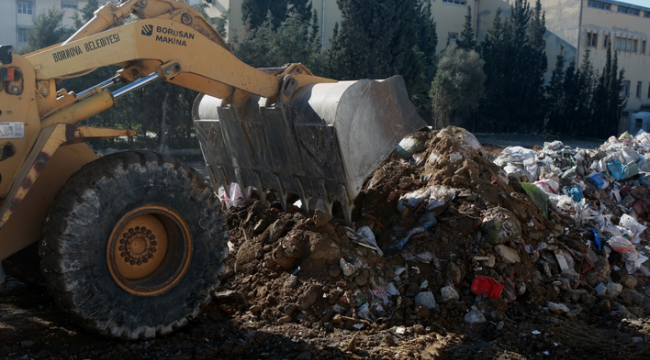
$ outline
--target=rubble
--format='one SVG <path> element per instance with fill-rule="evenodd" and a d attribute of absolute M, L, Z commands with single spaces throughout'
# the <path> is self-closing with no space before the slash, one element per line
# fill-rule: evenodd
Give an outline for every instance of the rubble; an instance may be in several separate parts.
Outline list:
<path fill-rule="evenodd" d="M 650 191 L 646 183 L 650 161 L 650 138 L 644 134 L 635 139 L 610 139 L 598 149 L 573 149 L 556 140 L 536 150 L 519 147 L 507 147 L 492 163 L 474 136 L 462 128 L 451 127 L 437 131 L 421 131 L 412 135 L 365 181 L 351 225 L 345 222 L 343 214 L 335 210 L 332 217 L 320 210 L 310 215 L 295 209 L 277 211 L 277 206 L 243 205 L 231 207 L 227 212 L 233 251 L 227 262 L 229 268 L 238 267 L 233 276 L 225 280 L 225 286 L 247 295 L 245 302 L 250 315 L 276 324 L 297 323 L 330 331 L 335 328 L 353 331 L 401 326 L 416 334 L 444 319 L 486 326 L 493 322 L 501 328 L 511 306 L 547 307 L 549 315 L 571 320 L 586 315 L 632 317 L 649 315 L 640 304 L 644 295 L 634 290 L 650 273 L 647 223 L 650 219 Z M 391 334 L 381 340 L 392 347 L 396 340 Z"/>

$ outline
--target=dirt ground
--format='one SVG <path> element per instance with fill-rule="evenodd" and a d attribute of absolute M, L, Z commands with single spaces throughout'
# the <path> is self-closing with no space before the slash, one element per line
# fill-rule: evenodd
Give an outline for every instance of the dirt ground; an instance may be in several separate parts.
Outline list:
<path fill-rule="evenodd" d="M 527 245 L 539 248 L 544 239 L 556 238 L 564 245 L 580 250 L 584 232 L 556 212 L 544 219 L 516 184 L 500 178 L 499 168 L 489 161 L 503 149 L 499 145 L 484 143 L 481 150 L 467 148 L 461 139 L 464 133 L 452 129 L 451 133 L 419 134 L 426 145 L 409 163 L 393 154 L 366 182 L 359 204 L 361 211 L 351 228 L 357 231 L 367 225 L 384 253 L 357 245 L 335 211 L 333 219 L 319 211 L 312 217 L 295 210 L 281 211 L 258 202 L 227 210 L 231 252 L 220 290 L 202 314 L 184 328 L 168 336 L 147 341 L 124 342 L 98 337 L 79 328 L 58 310 L 44 288 L 24 284 L 10 277 L 0 288 L 0 359 L 377 359 L 650 359 L 650 280 L 640 275 L 616 300 L 594 295 L 595 284 L 604 276 L 624 283 L 625 275 L 615 269 L 622 259 L 613 257 L 574 277 L 565 276 L 551 259 L 522 250 Z M 395 205 L 400 194 L 422 188 L 431 184 L 459 190 L 456 198 L 426 213 L 420 206 L 399 211 Z M 516 223 L 516 235 L 495 246 L 484 238 L 485 209 L 500 208 Z M 503 280 L 504 295 L 494 298 L 471 292 L 472 280 L 482 276 Z M 516 249 L 522 259 L 511 262 L 495 250 L 499 246 Z M 437 220 L 437 224 L 412 234 L 407 230 L 423 224 L 430 212 Z M 556 313 L 548 307 L 550 302 L 569 304 L 570 313 Z M 466 316 L 475 308 L 485 315 L 481 321 L 469 323 Z M 442 299 L 441 288 L 454 287 L 456 298 Z M 435 294 L 435 307 L 418 298 L 426 292 Z M 457 163 L 443 160 L 459 152 L 463 160 Z M 409 238 L 401 249 L 395 245 L 405 237 Z M 345 266 L 354 267 L 348 276 Z"/>

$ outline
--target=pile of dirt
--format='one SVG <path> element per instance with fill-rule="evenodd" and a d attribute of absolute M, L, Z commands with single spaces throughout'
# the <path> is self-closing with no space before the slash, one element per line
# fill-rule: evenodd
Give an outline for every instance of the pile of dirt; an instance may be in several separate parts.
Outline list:
<path fill-rule="evenodd" d="M 540 310 L 551 317 L 617 316 L 634 319 L 650 313 L 650 304 L 642 305 L 647 278 L 628 274 L 621 254 L 594 249 L 593 236 L 568 215 L 552 207 L 545 210 L 536 205 L 519 182 L 485 157 L 481 146 L 472 134 L 461 128 L 451 127 L 438 131 L 423 131 L 411 136 L 416 143 L 425 144 L 402 157 L 395 151 L 367 180 L 357 202 L 358 216 L 351 225 L 318 209 L 312 217 L 297 211 L 284 211 L 257 203 L 227 210 L 230 242 L 223 290 L 232 289 L 242 295 L 240 300 L 221 310 L 251 317 L 275 325 L 294 323 L 328 332 L 335 329 L 360 330 L 391 330 L 393 334 L 438 332 L 480 323 L 492 331 L 503 328 L 508 317 L 537 314 Z M 591 189 L 585 193 L 596 194 L 601 190 Z M 647 234 L 642 234 L 642 241 L 647 242 Z"/>

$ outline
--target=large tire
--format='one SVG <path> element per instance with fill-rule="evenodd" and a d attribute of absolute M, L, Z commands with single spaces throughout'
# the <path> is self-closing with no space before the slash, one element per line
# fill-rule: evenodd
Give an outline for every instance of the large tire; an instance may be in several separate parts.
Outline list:
<path fill-rule="evenodd" d="M 196 171 L 173 159 L 151 152 L 123 152 L 103 157 L 85 166 L 71 177 L 57 195 L 46 218 L 40 247 L 41 267 L 48 289 L 57 305 L 63 309 L 84 328 L 110 337 L 126 339 L 142 339 L 167 334 L 184 325 L 199 314 L 202 307 L 211 301 L 211 293 L 219 284 L 219 277 L 224 271 L 223 259 L 227 255 L 225 221 L 220 202 L 212 189 Z M 153 273 L 143 275 L 136 272 L 157 261 Z M 139 220 L 157 226 L 152 236 L 151 230 L 137 226 Z M 163 252 L 161 243 L 168 247 L 162 260 L 158 261 Z"/>

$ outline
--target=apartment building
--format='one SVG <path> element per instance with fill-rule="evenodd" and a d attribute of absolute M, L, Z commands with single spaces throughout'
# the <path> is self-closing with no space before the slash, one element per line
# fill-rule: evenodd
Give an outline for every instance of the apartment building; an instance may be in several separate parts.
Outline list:
<path fill-rule="evenodd" d="M 34 21 L 38 15 L 47 11 L 47 9 L 54 8 L 59 9 L 64 11 L 64 16 L 63 25 L 72 27 L 74 23 L 73 17 L 77 10 L 83 8 L 88 2 L 84 0 L 0 0 L 0 32 L 0 44 L 9 45 L 13 45 L 18 50 L 27 44 L 27 36 L 28 30 L 32 28 Z"/>
<path fill-rule="evenodd" d="M 473 17 L 475 24 L 478 17 L 478 7 L 473 4 L 478 4 L 478 0 L 430 0 L 437 25 L 439 40 L 437 50 L 442 52 L 446 46 L 447 40 L 455 41 L 462 31 L 468 4 L 472 7 Z M 206 11 L 209 17 L 214 20 L 230 9 L 227 31 L 230 37 L 234 32 L 241 36 L 245 30 L 242 18 L 241 5 L 243 0 L 190 0 L 190 4 L 197 4 L 201 1 L 206 5 Z M 316 12 L 320 22 L 321 36 L 321 45 L 325 48 L 329 47 L 329 42 L 332 36 L 335 24 L 341 21 L 342 17 L 339 9 L 336 0 L 312 0 L 312 7 Z M 493 0 L 480 0 L 484 2 Z"/>
<path fill-rule="evenodd" d="M 618 52 L 619 68 L 625 70 L 625 85 L 624 94 L 628 100 L 627 105 L 622 114 L 624 121 L 629 121 L 631 114 L 640 110 L 642 105 L 650 105 L 650 0 L 647 7 L 635 5 L 613 0 L 540 0 L 546 15 L 546 38 L 549 61 L 549 76 L 552 71 L 554 62 L 561 45 L 568 60 L 574 59 L 579 64 L 582 60 L 585 48 L 590 48 L 591 60 L 596 69 L 602 69 L 605 63 L 606 49 L 605 44 L 610 40 Z M 443 51 L 448 41 L 454 41 L 462 31 L 468 6 L 471 6 L 473 25 L 479 42 L 491 27 L 496 11 L 500 8 L 504 17 L 509 15 L 509 9 L 514 0 L 430 0 L 439 40 L 437 52 Z M 2 11 L 0 15 L 0 43 L 14 45 L 18 50 L 27 43 L 27 31 L 33 26 L 34 19 L 41 13 L 52 7 L 65 11 L 64 25 L 72 26 L 74 13 L 86 5 L 86 0 L 0 0 Z M 243 0 L 180 0 L 191 5 L 204 4 L 206 12 L 213 21 L 228 12 L 228 34 L 242 36 L 244 31 L 241 8 Z M 335 0 L 312 0 L 312 5 L 318 16 L 321 27 L 321 45 L 327 49 L 336 23 L 341 21 L 341 13 Z M 529 0 L 532 7 L 535 0 Z M 108 0 L 99 0 L 102 4 Z"/>
<path fill-rule="evenodd" d="M 582 62 L 586 48 L 590 49 L 590 58 L 595 68 L 602 71 L 606 59 L 607 43 L 611 41 L 613 49 L 617 51 L 619 69 L 625 69 L 625 77 L 623 94 L 627 99 L 627 104 L 621 115 L 620 132 L 630 128 L 631 115 L 641 110 L 641 106 L 650 106 L 650 1 L 648 1 L 649 8 L 611 0 L 541 0 L 546 16 L 547 32 L 546 36 L 549 65 L 553 66 L 555 58 L 562 44 L 567 59 L 575 59 L 578 64 Z"/>

